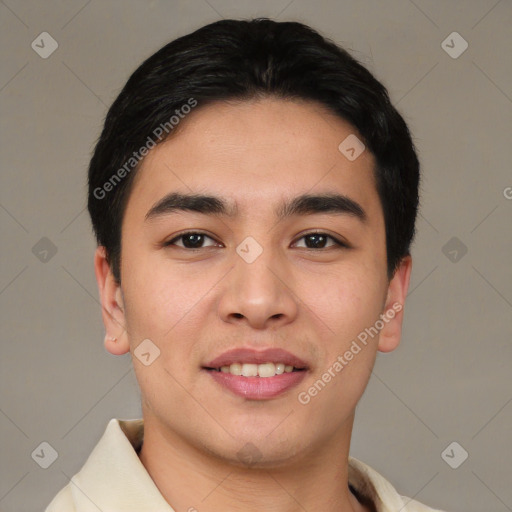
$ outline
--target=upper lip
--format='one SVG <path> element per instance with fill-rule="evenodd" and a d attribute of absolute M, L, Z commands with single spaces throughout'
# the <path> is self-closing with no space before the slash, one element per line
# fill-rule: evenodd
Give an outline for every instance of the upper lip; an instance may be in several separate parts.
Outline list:
<path fill-rule="evenodd" d="M 292 366 L 298 369 L 307 369 L 307 365 L 303 360 L 287 351 L 279 348 L 270 348 L 258 351 L 250 348 L 236 348 L 225 352 L 208 363 L 203 367 L 208 368 L 219 368 L 223 366 L 228 366 L 234 363 L 263 364 L 268 362 L 281 363 Z"/>

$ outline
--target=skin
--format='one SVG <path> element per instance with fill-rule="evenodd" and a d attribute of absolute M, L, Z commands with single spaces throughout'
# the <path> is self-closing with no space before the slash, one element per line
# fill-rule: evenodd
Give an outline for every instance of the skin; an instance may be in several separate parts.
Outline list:
<path fill-rule="evenodd" d="M 306 390 L 348 349 L 355 338 L 395 304 L 404 304 L 411 271 L 411 257 L 405 257 L 391 281 L 387 279 L 384 219 L 373 176 L 374 158 L 367 149 L 352 163 L 337 149 L 341 141 L 357 130 L 316 103 L 267 98 L 253 101 L 216 103 L 193 111 L 180 125 L 179 131 L 148 154 L 137 174 L 122 224 L 121 286 L 115 282 L 101 246 L 96 250 L 95 265 L 106 331 L 105 348 L 116 356 L 130 351 L 141 392 L 146 437 L 139 457 L 165 499 L 179 512 L 194 507 L 200 511 L 364 511 L 348 488 L 348 456 L 355 409 L 366 387 L 378 351 L 388 352 L 399 346 L 403 309 L 305 406 L 297 401 L 298 392 Z M 224 390 L 200 367 L 225 351 L 240 346 L 256 348 L 280 347 L 306 360 L 310 369 L 303 383 L 272 400 L 248 400 Z M 278 223 L 273 208 L 283 200 L 303 193 L 342 193 L 360 204 L 368 215 L 365 223 L 347 214 L 319 214 L 290 217 Z M 182 211 L 146 221 L 144 216 L 160 198 L 171 192 L 215 194 L 237 203 L 240 215 L 234 219 Z M 264 248 L 262 254 L 250 265 L 237 254 L 236 247 L 250 235 Z M 141 341 L 148 338 L 160 349 L 160 356 L 147 367 L 132 354 Z M 162 245 L 187 230 L 207 232 L 202 249 L 185 249 L 183 237 L 167 248 Z M 338 247 L 328 238 L 323 248 L 307 248 L 306 231 L 317 230 L 347 242 L 351 248 Z M 249 442 L 258 447 L 259 461 L 245 466 L 236 454 Z"/>

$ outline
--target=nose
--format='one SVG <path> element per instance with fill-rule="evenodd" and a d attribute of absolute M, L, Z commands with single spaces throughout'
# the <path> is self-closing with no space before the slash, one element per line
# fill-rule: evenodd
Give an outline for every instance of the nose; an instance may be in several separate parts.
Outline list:
<path fill-rule="evenodd" d="M 284 263 L 269 250 L 265 250 L 253 263 L 248 263 L 236 254 L 233 269 L 229 272 L 224 281 L 219 304 L 219 314 L 222 320 L 229 323 L 244 323 L 255 329 L 275 328 L 288 324 L 294 320 L 298 311 L 298 299 L 293 292 L 294 286 L 291 273 Z"/>

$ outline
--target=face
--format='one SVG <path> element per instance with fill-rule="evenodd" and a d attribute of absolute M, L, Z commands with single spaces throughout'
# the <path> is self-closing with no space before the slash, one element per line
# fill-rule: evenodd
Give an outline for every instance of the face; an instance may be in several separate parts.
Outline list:
<path fill-rule="evenodd" d="M 267 99 L 256 101 L 216 103 L 196 110 L 183 121 L 179 132 L 151 151 L 138 171 L 127 205 L 122 230 L 121 287 L 116 286 L 100 247 L 95 257 L 107 333 L 118 337 L 117 342 L 106 341 L 106 348 L 116 355 L 130 351 L 140 388 L 146 424 L 216 457 L 238 463 L 248 449 L 260 465 L 285 463 L 325 449 L 334 440 L 350 434 L 355 407 L 367 384 L 377 351 L 391 351 L 400 341 L 401 307 L 409 281 L 410 259 L 406 259 L 391 281 L 387 280 L 384 218 L 373 175 L 374 159 L 368 150 L 350 161 L 337 147 L 351 134 L 358 134 L 352 126 L 314 103 Z M 192 201 L 176 194 L 215 197 Z M 148 355 L 139 359 L 139 350 Z"/>

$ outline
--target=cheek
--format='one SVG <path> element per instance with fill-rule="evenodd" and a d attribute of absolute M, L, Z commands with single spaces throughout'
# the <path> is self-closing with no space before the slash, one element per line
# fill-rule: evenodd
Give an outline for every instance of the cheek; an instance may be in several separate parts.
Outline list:
<path fill-rule="evenodd" d="M 308 386 L 300 389 L 310 398 L 311 416 L 324 418 L 324 428 L 335 430 L 356 406 L 368 383 L 375 360 L 377 349 L 377 337 L 368 337 L 365 330 L 373 325 L 378 320 L 382 305 L 382 280 L 377 273 L 368 268 L 364 272 L 353 267 L 350 272 L 333 272 L 321 279 L 312 280 L 309 306 L 315 316 L 323 321 L 318 325 L 327 326 L 316 340 L 322 347 L 319 364 Z"/>
<path fill-rule="evenodd" d="M 304 276 L 300 279 L 300 288 L 299 297 L 305 297 L 304 302 L 323 322 L 330 336 L 339 340 L 346 340 L 355 336 L 362 330 L 375 322 L 381 310 L 385 287 L 384 280 L 375 267 L 356 264 L 348 264 L 334 270 L 328 271 L 324 270 L 314 275 Z"/>
<path fill-rule="evenodd" d="M 132 252 L 129 258 L 124 261 L 123 291 L 126 299 L 126 317 L 132 329 L 139 332 L 142 330 L 156 337 L 163 337 L 184 319 L 194 315 L 194 311 L 207 291 L 214 286 L 215 282 L 214 276 L 208 274 L 207 268 L 201 269 L 195 264 L 193 271 L 191 267 L 186 265 L 178 265 L 162 258 L 152 258 Z"/>
<path fill-rule="evenodd" d="M 137 361 L 136 352 L 133 356 L 133 362 L 142 395 L 146 404 L 158 404 L 163 397 L 172 405 L 178 406 L 186 397 L 179 383 L 188 380 L 191 368 L 187 363 L 197 360 L 194 349 L 201 323 L 197 316 L 201 314 L 201 298 L 205 295 L 204 280 L 197 275 L 189 280 L 183 271 L 170 270 L 171 265 L 135 265 L 127 271 L 123 286 L 125 298 L 125 316 L 132 353 L 144 339 L 149 339 L 158 347 L 159 355 L 151 365 L 146 366 Z"/>

